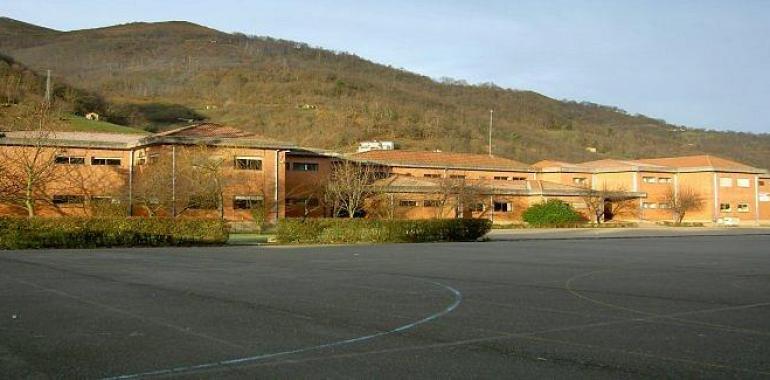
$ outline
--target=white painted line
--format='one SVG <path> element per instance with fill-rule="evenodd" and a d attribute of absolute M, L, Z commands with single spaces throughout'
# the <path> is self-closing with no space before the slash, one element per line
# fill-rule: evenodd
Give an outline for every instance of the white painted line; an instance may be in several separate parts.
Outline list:
<path fill-rule="evenodd" d="M 309 347 L 273 353 L 264 354 L 241 358 L 232 359 L 189 366 L 184 366 L 116 376 L 104 378 L 103 380 L 134 379 L 146 377 L 167 375 L 174 374 L 189 373 L 199 370 L 231 366 L 301 353 L 336 347 L 369 340 L 384 336 L 402 332 L 432 321 L 452 312 L 459 306 L 462 300 L 462 296 L 461 292 L 450 286 L 436 282 L 427 281 L 451 292 L 454 299 L 452 303 L 442 310 L 419 320 L 395 328 L 390 330 L 368 335 L 337 341 Z"/>

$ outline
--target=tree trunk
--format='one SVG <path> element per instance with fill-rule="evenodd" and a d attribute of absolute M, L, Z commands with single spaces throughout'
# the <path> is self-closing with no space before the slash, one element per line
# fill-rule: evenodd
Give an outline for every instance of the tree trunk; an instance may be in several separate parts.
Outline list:
<path fill-rule="evenodd" d="M 28 179 L 27 184 L 25 191 L 25 207 L 27 211 L 29 219 L 35 216 L 35 203 L 33 198 L 32 189 L 32 183 Z"/>

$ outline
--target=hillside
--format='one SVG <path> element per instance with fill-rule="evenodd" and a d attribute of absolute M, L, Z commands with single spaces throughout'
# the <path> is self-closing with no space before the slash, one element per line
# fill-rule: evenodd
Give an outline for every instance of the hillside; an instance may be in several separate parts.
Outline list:
<path fill-rule="evenodd" d="M 762 167 L 770 167 L 770 135 L 706 131 L 670 125 L 662 121 L 601 105 L 555 100 L 534 92 L 503 89 L 492 85 L 471 86 L 451 79 L 438 82 L 427 77 L 374 63 L 350 54 L 313 48 L 301 43 L 221 32 L 187 22 L 135 23 L 95 29 L 60 32 L 0 18 L 0 51 L 37 70 L 54 69 L 56 80 L 104 95 L 103 112 L 114 123 L 161 129 L 184 120 L 201 119 L 227 123 L 276 138 L 331 149 L 352 149 L 360 139 L 388 139 L 397 141 L 403 148 L 485 152 L 489 109 L 494 109 L 494 150 L 498 154 L 526 162 L 548 158 L 573 161 L 610 157 L 647 157 L 705 153 L 720 155 Z M 22 29 L 30 31 L 20 39 L 6 38 Z M 586 147 L 596 147 L 597 153 L 586 152 Z"/>

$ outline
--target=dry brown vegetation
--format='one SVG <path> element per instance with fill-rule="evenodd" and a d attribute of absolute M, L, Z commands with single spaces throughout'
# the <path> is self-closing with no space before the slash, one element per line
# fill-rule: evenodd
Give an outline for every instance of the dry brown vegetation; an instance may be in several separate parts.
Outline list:
<path fill-rule="evenodd" d="M 646 116 L 629 114 L 614 107 L 552 99 L 534 92 L 503 89 L 492 84 L 472 85 L 446 78 L 438 80 L 371 62 L 350 54 L 314 48 L 301 43 L 237 34 L 228 34 L 186 22 L 137 23 L 97 29 L 59 32 L 0 18 L 0 50 L 36 70 L 53 68 L 57 83 L 66 82 L 103 95 L 107 101 L 102 104 L 97 96 L 78 103 L 80 109 L 103 107 L 109 121 L 154 128 L 201 117 L 303 144 L 345 150 L 366 139 L 393 139 L 405 148 L 485 152 L 488 110 L 495 109 L 494 152 L 529 163 L 545 158 L 576 161 L 608 157 L 631 158 L 711 153 L 762 167 L 770 167 L 770 135 L 706 131 L 675 126 Z M 597 147 L 597 153 L 586 152 L 586 147 Z"/>

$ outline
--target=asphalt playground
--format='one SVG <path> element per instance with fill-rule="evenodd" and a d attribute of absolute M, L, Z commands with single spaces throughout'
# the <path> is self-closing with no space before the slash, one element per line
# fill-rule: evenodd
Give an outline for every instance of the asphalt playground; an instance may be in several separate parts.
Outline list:
<path fill-rule="evenodd" d="M 69 378 L 106 379 L 165 378 L 762 378 L 770 378 L 770 236 L 760 234 L 654 238 L 501 240 L 488 242 L 307 247 L 245 247 L 12 251 L 0 252 L 0 378 Z"/>

